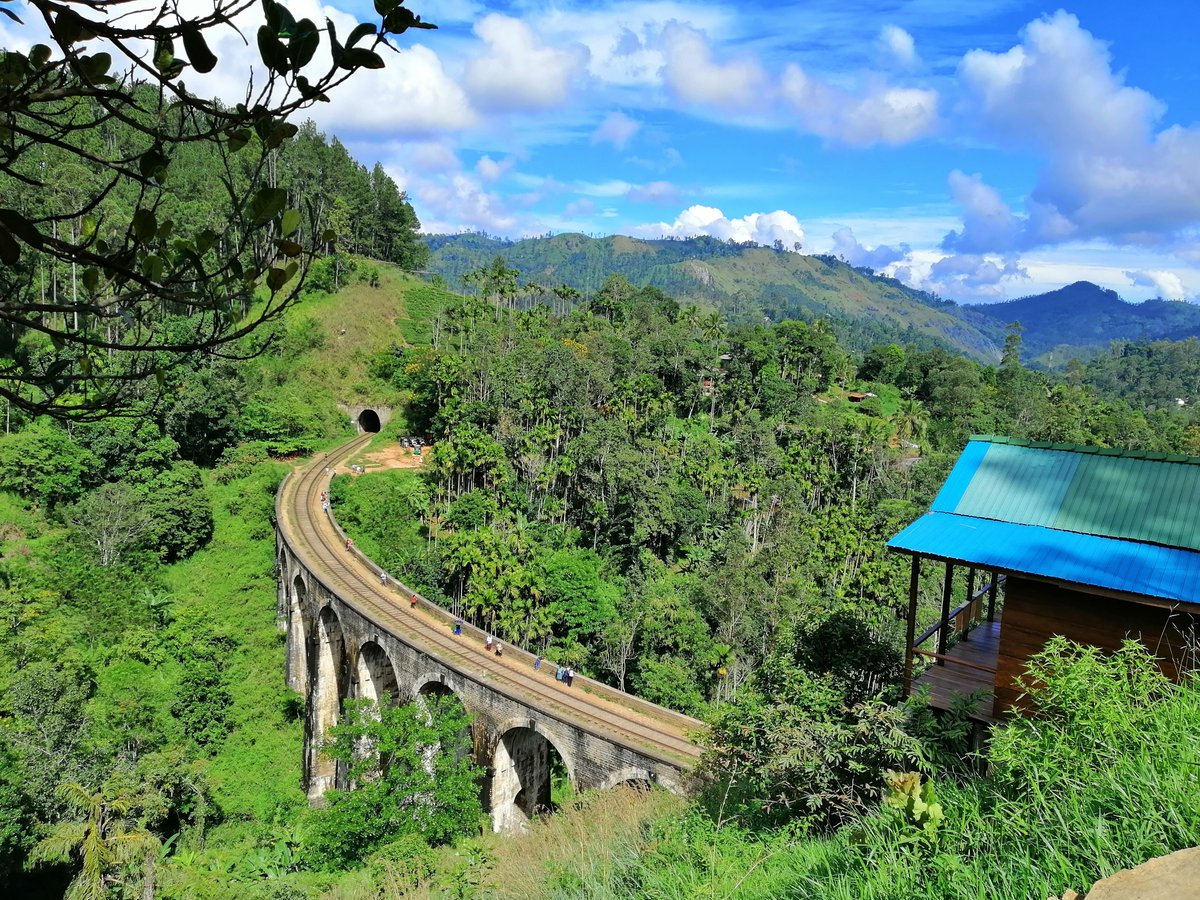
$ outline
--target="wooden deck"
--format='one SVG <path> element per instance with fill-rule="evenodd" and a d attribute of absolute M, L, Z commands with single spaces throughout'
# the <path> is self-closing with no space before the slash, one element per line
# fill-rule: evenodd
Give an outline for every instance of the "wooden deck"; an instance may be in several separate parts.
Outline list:
<path fill-rule="evenodd" d="M 994 712 L 994 681 L 1000 646 L 1001 615 L 998 611 L 994 622 L 982 622 L 971 630 L 968 639 L 960 640 L 947 651 L 945 664 L 921 655 L 915 657 L 916 661 L 927 660 L 930 664 L 924 672 L 913 680 L 913 692 L 923 686 L 928 687 L 931 706 L 936 709 L 949 709 L 954 696 L 969 694 L 979 690 L 986 690 L 986 696 L 976 709 L 975 719 L 989 723 L 997 721 Z M 930 649 L 936 642 L 931 638 L 921 649 Z"/>

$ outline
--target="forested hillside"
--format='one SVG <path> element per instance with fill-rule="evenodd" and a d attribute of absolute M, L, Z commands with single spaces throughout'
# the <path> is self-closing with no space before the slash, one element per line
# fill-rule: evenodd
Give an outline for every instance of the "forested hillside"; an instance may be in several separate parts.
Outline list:
<path fill-rule="evenodd" d="M 471 289 L 471 274 L 487 269 L 497 257 L 521 273 L 526 303 L 566 286 L 591 297 L 611 274 L 620 274 L 634 285 L 653 285 L 683 302 L 716 309 L 736 323 L 824 318 L 846 348 L 861 352 L 876 344 L 890 342 L 953 349 L 986 363 L 998 362 L 1005 327 L 1015 321 L 1021 323 L 1028 361 L 1042 367 L 1062 369 L 1073 358 L 1087 360 L 1114 341 L 1180 340 L 1200 336 L 1200 307 L 1184 302 L 1153 300 L 1138 304 L 1125 302 L 1114 292 L 1084 281 L 1050 292 L 1001 303 L 962 305 L 935 297 L 830 256 L 807 256 L 780 246 L 773 249 L 701 236 L 682 240 L 643 240 L 619 236 L 593 238 L 571 233 L 513 242 L 471 233 L 427 237 L 432 256 L 427 266 L 458 289 Z"/>
<path fill-rule="evenodd" d="M 1089 282 L 1078 282 L 1054 291 L 1007 302 L 981 305 L 975 308 L 977 312 L 1003 325 L 1018 320 L 1025 330 L 1024 336 L 1029 355 L 1047 365 L 1064 367 L 1072 357 L 1087 359 L 1114 341 L 1143 342 L 1159 340 L 1180 340 L 1200 336 L 1200 306 L 1181 301 L 1151 300 L 1136 304 L 1123 301 L 1115 291 L 1103 289 Z"/>
<path fill-rule="evenodd" d="M 1002 332 L 990 319 L 958 315 L 956 306 L 864 269 L 855 269 L 831 256 L 806 256 L 780 245 L 773 249 L 701 236 L 680 240 L 644 240 L 618 236 L 599 238 L 568 234 L 512 242 L 476 234 L 427 237 L 432 254 L 428 267 L 458 289 L 468 287 L 467 276 L 488 266 L 497 256 L 522 273 L 532 295 L 565 285 L 591 297 L 611 274 L 619 274 L 636 286 L 653 286 L 682 301 L 717 310 L 737 323 L 823 318 L 848 348 L 861 351 L 877 343 L 890 341 L 951 348 L 984 362 L 998 361 Z"/>

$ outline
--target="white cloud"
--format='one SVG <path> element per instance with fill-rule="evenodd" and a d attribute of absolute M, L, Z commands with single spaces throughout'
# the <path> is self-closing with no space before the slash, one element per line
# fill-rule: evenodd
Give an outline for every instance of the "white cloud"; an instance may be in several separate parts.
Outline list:
<path fill-rule="evenodd" d="M 686 237 L 709 235 L 724 240 L 732 239 L 739 242 L 753 241 L 759 244 L 770 245 L 776 240 L 782 240 L 789 249 L 795 243 L 803 243 L 804 231 L 796 217 L 785 211 L 779 210 L 768 213 L 751 213 L 743 217 L 730 219 L 718 208 L 695 205 L 682 211 L 673 223 L 662 222 L 634 227 L 635 233 L 650 238 L 665 236 Z"/>
<path fill-rule="evenodd" d="M 515 165 L 515 159 L 510 156 L 498 161 L 485 154 L 477 162 L 475 168 L 476 172 L 483 181 L 491 183 L 497 181 L 507 173 Z"/>
<path fill-rule="evenodd" d="M 667 86 L 675 96 L 688 103 L 736 111 L 747 111 L 760 108 L 765 100 L 764 92 L 768 85 L 768 75 L 754 58 L 745 57 L 722 63 L 714 60 L 712 49 L 704 35 L 687 25 L 672 22 L 664 30 L 665 63 L 663 67 L 663 77 Z"/>
<path fill-rule="evenodd" d="M 851 228 L 843 227 L 835 231 L 832 236 L 834 243 L 832 252 L 853 266 L 866 266 L 878 271 L 903 260 L 911 253 L 911 247 L 906 243 L 902 243 L 897 247 L 881 244 L 872 249 L 867 248 L 856 239 Z"/>
<path fill-rule="evenodd" d="M 929 89 L 896 87 L 881 81 L 872 81 L 861 95 L 855 95 L 808 75 L 799 65 L 792 63 L 785 67 L 780 83 L 781 95 L 796 115 L 801 128 L 826 139 L 854 146 L 864 146 L 881 143 L 895 145 L 907 143 L 932 133 L 937 126 L 939 98 L 937 92 Z"/>
<path fill-rule="evenodd" d="M 572 84 L 586 68 L 588 52 L 582 45 L 571 44 L 565 49 L 546 46 L 524 21 L 499 14 L 490 14 L 475 25 L 475 32 L 487 45 L 485 52 L 467 65 L 464 82 L 472 98 L 481 108 L 499 111 L 530 111 L 543 110 L 562 105 L 568 98 Z"/>
<path fill-rule="evenodd" d="M 1141 270 L 1137 271 L 1126 271 L 1125 275 L 1133 285 L 1153 288 L 1160 298 L 1168 300 L 1186 300 L 1189 295 L 1180 277 L 1176 273 L 1165 270 Z"/>
<path fill-rule="evenodd" d="M 1107 44 L 1085 31 L 1073 15 L 1061 11 L 1026 26 L 1020 44 L 1001 54 L 977 49 L 965 55 L 958 70 L 965 93 L 963 109 L 968 120 L 1003 146 L 1023 145 L 1044 154 L 1047 162 L 1026 202 L 1020 245 L 1028 247 L 1099 235 L 1119 243 L 1162 243 L 1177 239 L 1179 230 L 1200 221 L 1200 129 L 1175 125 L 1155 131 L 1165 105 L 1145 91 L 1125 84 L 1124 73 L 1114 71 Z M 970 242 L 971 249 L 983 249 L 982 242 Z"/>
<path fill-rule="evenodd" d="M 631 139 L 636 135 L 641 126 L 640 122 L 629 117 L 620 111 L 609 113 L 604 120 L 593 133 L 591 139 L 593 143 L 609 143 L 618 150 L 623 150 Z"/>
<path fill-rule="evenodd" d="M 878 42 L 882 55 L 887 62 L 902 68 L 912 68 L 917 66 L 920 61 L 912 36 L 904 29 L 889 23 L 881 29 Z"/>
<path fill-rule="evenodd" d="M 953 198 L 963 210 L 963 226 L 961 230 L 947 234 L 943 242 L 944 249 L 967 253 L 980 253 L 990 251 L 1007 252 L 1020 246 L 1025 223 L 1017 218 L 995 189 L 985 184 L 979 174 L 967 175 L 957 169 L 950 173 L 949 184 Z"/>
<path fill-rule="evenodd" d="M 1028 280 L 1029 275 L 1014 256 L 1002 259 L 976 254 L 955 254 L 938 260 L 932 264 L 925 287 L 956 299 L 1003 299 L 1007 296 L 1006 283 L 1021 280 Z"/>
<path fill-rule="evenodd" d="M 633 187 L 625 194 L 628 198 L 635 201 L 668 205 L 678 202 L 681 192 L 677 186 L 667 181 L 655 181 L 642 185 Z"/>
<path fill-rule="evenodd" d="M 1056 152 L 1065 147 L 1086 147 L 1094 150 L 1128 148 L 1147 142 L 1153 122 L 1163 113 L 1163 106 L 1145 91 L 1124 85 L 1122 75 L 1113 72 L 1107 45 L 1080 27 L 1077 17 L 1061 10 L 1051 16 L 1031 22 L 1022 32 L 1022 43 L 1001 54 L 977 49 L 966 54 L 959 67 L 959 77 L 968 91 L 971 107 L 978 109 L 984 124 L 1008 143 L 1021 139 Z"/>

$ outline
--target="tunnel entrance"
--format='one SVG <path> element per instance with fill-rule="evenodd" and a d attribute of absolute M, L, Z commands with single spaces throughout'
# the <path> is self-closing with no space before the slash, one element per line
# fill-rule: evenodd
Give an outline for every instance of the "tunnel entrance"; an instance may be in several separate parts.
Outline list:
<path fill-rule="evenodd" d="M 358 425 L 361 430 L 366 433 L 378 433 L 381 429 L 381 423 L 380 418 L 376 411 L 372 409 L 364 409 L 358 416 Z"/>

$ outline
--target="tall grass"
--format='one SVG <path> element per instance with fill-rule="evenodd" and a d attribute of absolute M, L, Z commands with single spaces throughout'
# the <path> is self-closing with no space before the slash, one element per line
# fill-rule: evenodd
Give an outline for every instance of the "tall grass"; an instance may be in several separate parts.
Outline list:
<path fill-rule="evenodd" d="M 934 839 L 921 835 L 895 810 L 883 810 L 830 836 L 777 832 L 757 834 L 718 826 L 698 812 L 668 809 L 630 830 L 619 802 L 580 809 L 572 823 L 550 821 L 537 854 L 516 843 L 501 847 L 490 871 L 506 883 L 491 896 L 617 898 L 813 898 L 817 900 L 1045 899 L 1071 889 L 1083 892 L 1099 879 L 1154 857 L 1200 843 L 1200 677 L 1169 685 L 1140 645 L 1130 644 L 1113 656 L 1055 640 L 1033 664 L 1030 685 L 1033 714 L 998 729 L 987 752 L 988 775 L 937 783 L 945 817 Z"/>

